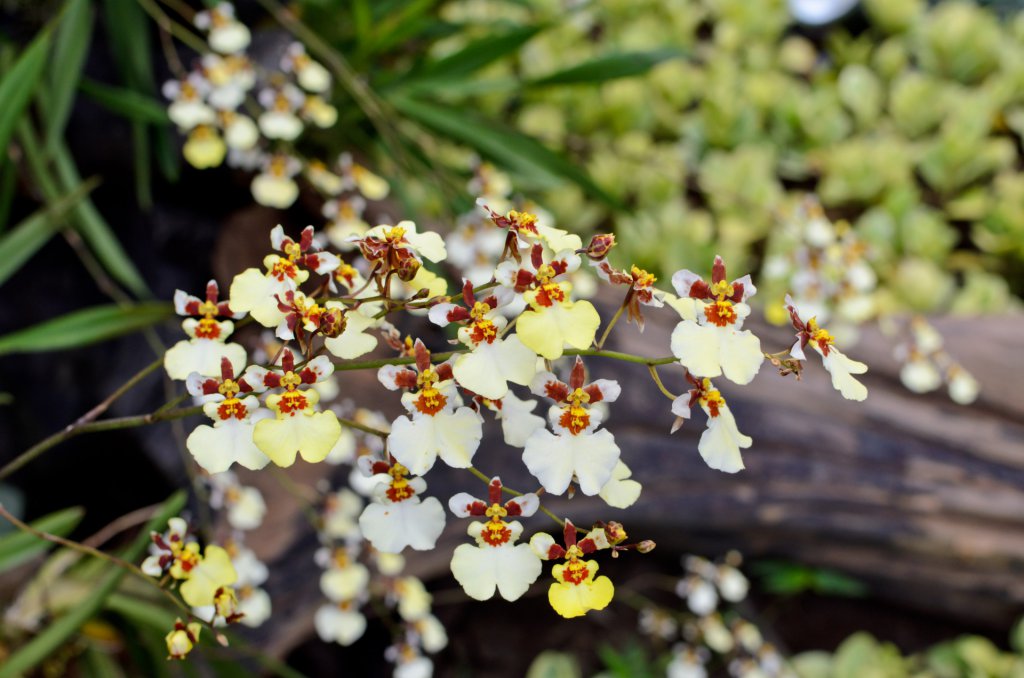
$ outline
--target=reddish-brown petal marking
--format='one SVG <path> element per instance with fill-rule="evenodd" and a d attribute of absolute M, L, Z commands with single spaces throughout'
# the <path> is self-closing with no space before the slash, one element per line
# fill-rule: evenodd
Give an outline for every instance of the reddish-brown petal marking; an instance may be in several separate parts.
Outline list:
<path fill-rule="evenodd" d="M 547 397 L 557 402 L 564 402 L 567 398 L 569 394 L 569 388 L 565 383 L 558 381 L 549 381 L 544 384 L 544 390 Z"/>
<path fill-rule="evenodd" d="M 710 287 L 707 283 L 702 280 L 697 280 L 692 284 L 688 294 L 689 298 L 700 299 L 712 298 Z"/>
<path fill-rule="evenodd" d="M 447 402 L 447 398 L 438 389 L 426 388 L 421 391 L 414 402 L 415 407 L 420 412 L 432 416 L 443 410 Z"/>
<path fill-rule="evenodd" d="M 561 275 L 565 273 L 568 267 L 567 261 L 563 260 L 555 260 L 550 263 L 550 265 L 555 272 L 555 275 Z"/>
<path fill-rule="evenodd" d="M 462 322 L 470 318 L 470 314 L 468 310 L 459 306 L 454 306 L 446 315 L 446 319 L 449 323 L 458 322 Z"/>
<path fill-rule="evenodd" d="M 590 424 L 590 416 L 586 409 L 582 407 L 566 406 L 563 411 L 559 419 L 559 424 L 573 435 L 578 435 L 587 429 Z"/>
<path fill-rule="evenodd" d="M 308 406 L 308 401 L 304 394 L 300 391 L 287 391 L 283 393 L 278 403 L 279 411 L 283 414 L 290 415 L 296 412 L 304 411 Z"/>
<path fill-rule="evenodd" d="M 203 395 L 210 395 L 218 393 L 220 384 L 219 382 L 213 379 L 207 379 L 201 383 L 201 387 Z"/>
<path fill-rule="evenodd" d="M 601 391 L 600 387 L 595 384 L 591 384 L 582 390 L 588 395 L 590 404 L 602 401 L 604 398 L 603 392 Z"/>
<path fill-rule="evenodd" d="M 491 479 L 488 488 L 488 497 L 491 504 L 500 504 L 502 496 L 502 483 L 499 477 L 495 477 Z"/>
<path fill-rule="evenodd" d="M 477 516 L 482 516 L 486 514 L 487 506 L 484 502 L 475 499 L 474 501 L 466 505 L 466 510 L 470 515 Z"/>
<path fill-rule="evenodd" d="M 392 484 L 385 492 L 386 496 L 393 502 L 400 502 L 408 499 L 414 496 L 415 492 L 406 480 L 400 480 Z"/>
<path fill-rule="evenodd" d="M 394 376 L 395 385 L 401 388 L 412 389 L 416 387 L 417 383 L 417 374 L 413 371 L 408 369 L 404 369 L 396 372 Z"/>
<path fill-rule="evenodd" d="M 555 283 L 549 283 L 543 285 L 537 289 L 537 293 L 534 301 L 539 305 L 545 307 L 551 307 L 555 303 L 564 301 L 565 295 L 561 287 Z"/>
<path fill-rule="evenodd" d="M 490 320 L 482 319 L 472 324 L 472 329 L 470 333 L 470 340 L 476 344 L 487 343 L 493 343 L 497 336 L 498 330 L 494 323 Z"/>
<path fill-rule="evenodd" d="M 281 359 L 281 363 L 282 369 L 285 373 L 294 371 L 294 354 L 288 349 L 283 349 Z"/>
<path fill-rule="evenodd" d="M 563 568 L 562 577 L 565 582 L 575 585 L 579 585 L 585 581 L 589 575 L 589 571 L 582 561 L 572 561 Z"/>
<path fill-rule="evenodd" d="M 297 266 L 292 262 L 282 258 L 275 263 L 269 272 L 270 275 L 280 281 L 284 281 L 287 278 L 294 278 L 297 276 L 298 270 Z"/>
<path fill-rule="evenodd" d="M 726 280 L 726 268 L 721 256 L 716 255 L 712 270 L 712 283 L 722 282 Z"/>
<path fill-rule="evenodd" d="M 576 544 L 577 531 L 574 525 L 570 520 L 566 519 L 563 531 L 563 535 L 566 548 L 570 548 Z"/>
<path fill-rule="evenodd" d="M 220 337 L 221 333 L 220 325 L 215 320 L 208 318 L 200 319 L 195 329 L 195 337 L 203 339 L 216 339 Z"/>
<path fill-rule="evenodd" d="M 215 280 L 208 281 L 206 288 L 206 297 L 207 301 L 213 304 L 216 304 L 218 299 L 219 293 L 219 289 L 217 284 Z"/>
<path fill-rule="evenodd" d="M 732 284 L 733 290 L 733 294 L 729 297 L 726 298 L 734 303 L 738 303 L 743 300 L 744 290 L 744 283 L 734 282 Z"/>
<path fill-rule="evenodd" d="M 720 327 L 724 327 L 735 323 L 737 319 L 737 315 L 731 303 L 727 301 L 715 301 L 705 306 L 704 311 L 705 317 L 710 323 Z"/>
<path fill-rule="evenodd" d="M 301 251 L 305 252 L 307 250 L 312 246 L 314 233 L 314 228 L 311 226 L 307 226 L 302 232 L 300 238 L 300 245 Z"/>
<path fill-rule="evenodd" d="M 709 413 L 710 417 L 714 418 L 719 416 L 720 412 L 719 407 L 719 401 L 716 399 L 709 399 L 707 403 Z"/>
<path fill-rule="evenodd" d="M 531 263 L 535 269 L 539 269 L 543 264 L 543 247 L 539 244 L 535 244 L 531 249 Z"/>
<path fill-rule="evenodd" d="M 585 376 L 585 367 L 581 356 L 577 356 L 570 374 L 569 384 L 569 388 L 573 390 L 583 387 Z"/>
<path fill-rule="evenodd" d="M 536 280 L 535 276 L 530 272 L 524 269 L 519 269 L 516 274 L 515 285 L 516 292 L 521 292 L 532 287 Z"/>
<path fill-rule="evenodd" d="M 488 544 L 496 547 L 506 543 L 511 539 L 511 530 L 500 520 L 493 520 L 486 523 L 481 532 L 482 539 Z"/>
<path fill-rule="evenodd" d="M 513 498 L 504 504 L 504 507 L 507 512 L 508 516 L 522 516 L 522 505 Z"/>
<path fill-rule="evenodd" d="M 585 554 L 590 554 L 597 550 L 597 546 L 593 539 L 585 538 L 577 544 L 578 548 Z"/>
<path fill-rule="evenodd" d="M 301 260 L 303 266 L 311 270 L 316 270 L 320 265 L 320 257 L 316 254 L 306 254 Z"/>
<path fill-rule="evenodd" d="M 225 400 L 219 404 L 217 409 L 218 415 L 221 420 L 227 420 L 234 418 L 238 420 L 242 420 L 246 417 L 247 409 L 243 403 L 239 400 L 234 398 L 230 398 Z"/>
<path fill-rule="evenodd" d="M 421 340 L 417 339 L 414 346 L 414 351 L 415 361 L 418 371 L 421 373 L 425 372 L 430 366 L 430 353 Z"/>
<path fill-rule="evenodd" d="M 448 363 L 442 363 L 435 368 L 435 372 L 439 380 L 444 381 L 448 380 L 453 378 L 452 366 Z"/>
<path fill-rule="evenodd" d="M 199 310 L 201 303 L 199 299 L 190 296 L 184 307 L 185 314 L 193 316 L 200 315 Z"/>
<path fill-rule="evenodd" d="M 564 548 L 556 544 L 552 544 L 549 548 L 547 554 L 547 560 L 555 560 L 560 559 L 564 557 L 566 552 Z"/>
<path fill-rule="evenodd" d="M 464 282 L 463 291 L 463 299 L 466 306 L 472 308 L 476 302 L 472 282 L 467 278 Z"/>
<path fill-rule="evenodd" d="M 371 472 L 375 475 L 380 474 L 386 474 L 390 470 L 390 466 L 387 462 L 381 461 L 375 461 L 370 468 Z"/>

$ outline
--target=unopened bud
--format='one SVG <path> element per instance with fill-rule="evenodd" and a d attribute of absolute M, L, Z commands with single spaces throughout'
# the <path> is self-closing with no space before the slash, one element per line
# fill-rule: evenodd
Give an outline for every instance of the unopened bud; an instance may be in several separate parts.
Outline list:
<path fill-rule="evenodd" d="M 654 550 L 656 543 L 652 540 L 643 540 L 637 544 L 636 549 L 639 553 L 648 553 Z"/>
<path fill-rule="evenodd" d="M 347 321 L 344 312 L 336 309 L 325 312 L 320 318 L 319 330 L 324 337 L 331 338 L 337 337 L 343 333 L 346 327 Z"/>
<path fill-rule="evenodd" d="M 413 257 L 409 257 L 402 260 L 395 269 L 399 279 L 405 282 L 409 282 L 415 277 L 422 265 L 420 261 Z"/>
<path fill-rule="evenodd" d="M 614 545 L 618 544 L 625 540 L 628 536 L 622 524 L 614 521 L 610 521 L 605 525 L 604 530 L 610 543 Z"/>
<path fill-rule="evenodd" d="M 598 234 L 593 236 L 589 244 L 583 252 L 589 258 L 594 261 L 601 261 L 606 258 L 611 249 L 616 245 L 615 234 Z"/>

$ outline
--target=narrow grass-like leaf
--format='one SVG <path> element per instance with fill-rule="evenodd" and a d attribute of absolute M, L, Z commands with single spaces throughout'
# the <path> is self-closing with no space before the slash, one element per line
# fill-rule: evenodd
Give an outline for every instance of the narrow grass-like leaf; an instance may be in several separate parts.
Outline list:
<path fill-rule="evenodd" d="M 119 585 L 127 571 L 110 564 L 94 590 L 87 598 L 50 624 L 30 641 L 10 654 L 0 668 L 0 678 L 14 678 L 24 675 L 43 661 L 62 645 L 90 619 L 101 610 L 105 601 Z M 120 557 L 132 563 L 139 558 L 149 543 L 151 531 L 163 531 L 168 519 L 178 514 L 185 504 L 186 492 L 180 491 L 170 497 Z"/>
<path fill-rule="evenodd" d="M 480 118 L 461 110 L 399 96 L 393 96 L 388 99 L 398 111 L 437 132 L 471 147 L 509 169 L 539 180 L 554 183 L 560 177 L 573 181 L 593 197 L 597 198 L 614 208 L 621 208 L 620 203 L 594 183 L 587 173 L 562 156 L 548 148 L 535 139 L 514 130 Z"/>
<path fill-rule="evenodd" d="M 50 29 L 44 29 L 25 50 L 0 81 L 0 149 L 6 149 L 13 133 L 42 77 L 51 40 Z"/>
<path fill-rule="evenodd" d="M 152 302 L 132 306 L 106 305 L 82 309 L 0 337 L 0 354 L 53 351 L 87 345 L 149 327 L 173 315 L 171 304 Z"/>
<path fill-rule="evenodd" d="M 46 243 L 59 228 L 64 217 L 73 208 L 95 187 L 97 181 L 91 181 L 80 186 L 71 193 L 55 203 L 34 213 L 14 227 L 0 238 L 0 286 L 11 276 Z"/>
<path fill-rule="evenodd" d="M 8 219 L 15 192 L 17 185 L 17 165 L 12 162 L 0 163 L 0 234 L 7 230 Z"/>
<path fill-rule="evenodd" d="M 138 269 L 123 248 L 110 227 L 90 200 L 86 199 L 73 209 L 79 232 L 97 258 L 111 276 L 137 296 L 144 298 L 152 296 Z M 59 144 L 54 156 L 58 176 L 63 192 L 81 184 L 82 180 L 65 144 Z"/>
<path fill-rule="evenodd" d="M 528 86 L 542 86 L 598 83 L 610 80 L 641 75 L 665 60 L 683 56 L 683 52 L 673 49 L 661 49 L 644 52 L 636 52 L 605 55 L 543 77 L 533 79 L 524 84 Z"/>
<path fill-rule="evenodd" d="M 109 110 L 130 120 L 144 123 L 165 124 L 169 121 L 166 106 L 150 96 L 142 94 L 130 89 L 103 84 L 84 77 L 79 84 L 79 88 L 89 97 Z"/>
<path fill-rule="evenodd" d="M 92 36 L 93 14 L 89 0 L 68 0 L 55 36 L 52 60 L 48 69 L 49 74 L 48 83 L 50 90 L 49 98 L 50 104 L 45 129 L 46 151 L 49 156 L 58 141 L 63 135 L 73 104 Z"/>
<path fill-rule="evenodd" d="M 20 565 L 52 547 L 51 543 L 40 539 L 34 535 L 18 531 L 0 537 L 0 573 L 4 572 Z M 63 537 L 69 534 L 79 523 L 84 515 L 84 510 L 80 507 L 71 507 L 50 514 L 30 523 L 32 527 L 38 530 Z"/>
<path fill-rule="evenodd" d="M 446 79 L 468 75 L 519 49 L 529 40 L 542 30 L 543 26 L 522 26 L 494 34 L 472 42 L 456 52 L 427 65 L 412 77 L 416 79 Z"/>

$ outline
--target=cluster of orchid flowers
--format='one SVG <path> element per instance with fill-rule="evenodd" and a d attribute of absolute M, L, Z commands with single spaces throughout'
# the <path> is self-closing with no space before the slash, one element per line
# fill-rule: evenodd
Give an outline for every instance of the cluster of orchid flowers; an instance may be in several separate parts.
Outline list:
<path fill-rule="evenodd" d="M 739 553 L 732 551 L 716 562 L 694 555 L 683 557 L 682 564 L 686 574 L 675 585 L 675 593 L 685 601 L 686 610 L 682 611 L 650 603 L 641 608 L 638 621 L 641 634 L 650 638 L 659 645 L 671 644 L 671 658 L 664 672 L 668 678 L 707 678 L 713 660 L 725 667 L 729 675 L 738 678 L 794 678 L 795 674 L 775 647 L 764 639 L 758 627 L 731 609 L 723 609 L 723 604 L 737 605 L 746 599 L 750 584 L 739 569 L 742 559 Z"/>
<path fill-rule="evenodd" d="M 793 320 L 785 314 L 791 306 L 798 308 L 805 322 L 814 316 L 816 323 L 831 323 L 835 335 L 843 345 L 853 345 L 858 337 L 858 327 L 881 314 L 883 309 L 877 294 L 878 279 L 868 260 L 869 247 L 845 221 L 831 222 L 815 196 L 807 196 L 792 210 L 770 242 L 763 272 L 766 281 L 773 289 L 784 288 L 790 292 L 785 305 L 766 309 L 769 319 L 784 323 Z M 906 321 L 885 317 L 880 324 L 882 330 L 895 338 L 895 357 L 901 363 L 900 378 L 905 387 L 916 394 L 935 391 L 945 384 L 950 398 L 960 405 L 971 404 L 978 396 L 980 387 L 976 379 L 944 349 L 941 334 L 922 317 L 915 316 Z"/>
<path fill-rule="evenodd" d="M 262 205 L 283 209 L 293 205 L 301 191 L 296 179 L 301 173 L 324 198 L 324 213 L 334 226 L 332 233 L 369 228 L 361 218 L 366 199 L 379 201 L 389 193 L 388 183 L 352 160 L 350 154 L 342 154 L 333 167 L 322 160 L 304 158 L 294 146 L 309 125 L 323 130 L 335 126 L 339 111 L 330 103 L 333 80 L 327 69 L 308 54 L 302 44 L 294 41 L 285 48 L 275 69 L 264 69 L 246 54 L 252 38 L 249 29 L 236 18 L 232 3 L 222 2 L 195 14 L 192 24 L 206 35 L 208 50 L 200 56 L 192 70 L 164 84 L 162 93 L 170 101 L 167 115 L 185 137 L 182 153 L 187 163 L 200 170 L 224 165 L 248 171 L 257 170 L 250 187 L 254 198 Z"/>
<path fill-rule="evenodd" d="M 586 246 L 579 237 L 548 225 L 542 215 L 511 209 L 500 212 L 484 203 L 474 228 L 494 254 L 485 276 L 474 236 L 457 231 L 465 256 L 477 269 L 456 294 L 449 296 L 445 279 L 428 268 L 450 258 L 444 238 L 406 221 L 350 233 L 340 254 L 324 251 L 327 241 L 309 226 L 295 239 L 276 226 L 264 265 L 235 275 L 225 302 L 211 281 L 204 300 L 179 291 L 174 298 L 188 336 L 166 354 L 167 374 L 184 382 L 212 423 L 197 426 L 187 438 L 188 451 L 220 490 L 216 500 L 240 521 L 255 508 L 230 475 L 234 463 L 252 470 L 304 461 L 353 464 L 352 491 L 343 488 L 328 497 L 317 527 L 324 545 L 317 561 L 324 571 L 320 587 L 329 602 L 317 612 L 316 627 L 321 638 L 347 644 L 361 637 L 367 621 L 360 611 L 370 587 L 395 608 L 405 630 L 389 653 L 400 675 L 428 675 L 426 656 L 444 645 L 421 581 L 401 576 L 403 551 L 435 549 L 450 514 L 467 519 L 470 541 L 455 548 L 450 565 L 455 578 L 470 598 L 518 600 L 542 574 L 543 561 L 554 560 L 547 599 L 557 614 L 570 619 L 607 606 L 615 593 L 610 578 L 597 574 L 599 552 L 650 551 L 653 541 L 628 542 L 624 526 L 613 521 L 595 523 L 580 536 L 574 524 L 541 506 L 540 494 L 596 496 L 618 510 L 637 502 L 641 489 L 606 423 L 621 389 L 615 380 L 589 378 L 584 356 L 616 356 L 600 348 L 620 316 L 642 328 L 645 309 L 670 309 L 679 316 L 669 347 L 691 390 L 679 396 L 670 395 L 677 429 L 698 404 L 708 420 L 697 449 L 710 467 L 732 473 L 743 468 L 741 450 L 751 446 L 712 379 L 747 385 L 767 358 L 788 371 L 798 370 L 810 345 L 845 398 L 863 401 L 868 391 L 855 377 L 867 368 L 838 351 L 831 334 L 789 300 L 787 309 L 798 336 L 786 360 L 763 353 L 759 339 L 743 326 L 755 288 L 749 276 L 729 281 L 723 259 L 715 258 L 709 280 L 687 270 L 672 276 L 674 293 L 656 288 L 656 277 L 638 268 L 616 269 L 607 261 L 615 237 L 598 234 Z M 196 545 L 186 551 L 203 573 L 202 596 L 185 593 L 195 576 L 185 576 L 173 549 L 157 575 L 179 580 L 186 602 L 209 613 L 204 622 L 244 620 L 232 585 L 242 578 L 228 552 L 212 544 L 201 559 Z M 331 406 L 335 367 L 375 369 L 381 386 L 399 394 L 404 413 L 390 420 L 361 410 L 347 420 L 345 407 Z M 521 450 L 522 463 L 539 485 L 534 491 L 518 492 L 475 468 L 488 418 L 499 422 L 505 444 Z M 428 493 L 424 476 L 439 464 L 466 471 L 487 482 L 486 498 L 460 492 L 444 503 Z M 601 318 L 595 306 L 576 291 L 584 262 L 624 299 L 599 340 Z M 451 350 L 438 355 L 421 338 L 403 337 L 387 317 L 399 311 L 417 314 L 449 332 Z M 283 343 L 250 361 L 243 346 L 227 341 L 246 315 Z M 559 541 L 541 531 L 522 544 L 523 522 L 540 510 L 559 523 Z M 194 632 L 185 624 L 173 632 L 176 657 Z M 392 352 L 392 357 L 360 363 L 355 360 L 375 350 Z M 249 576 L 250 589 L 263 581 Z"/>

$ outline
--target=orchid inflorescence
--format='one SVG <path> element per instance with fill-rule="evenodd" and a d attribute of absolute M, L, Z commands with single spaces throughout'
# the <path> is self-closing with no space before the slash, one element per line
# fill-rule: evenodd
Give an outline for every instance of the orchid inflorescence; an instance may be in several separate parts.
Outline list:
<path fill-rule="evenodd" d="M 784 373 L 798 371 L 809 350 L 819 355 L 837 390 L 847 399 L 864 400 L 868 390 L 855 378 L 867 368 L 842 354 L 829 332 L 788 298 L 786 308 L 797 337 L 788 353 L 764 354 L 759 338 L 744 326 L 756 288 L 749 275 L 730 280 L 722 257 L 714 258 L 709 278 L 684 270 L 672 275 L 672 290 L 658 289 L 656 277 L 637 267 L 614 269 L 607 260 L 615 238 L 598 234 L 586 246 L 579 237 L 551 226 L 545 216 L 520 210 L 495 211 L 487 197 L 470 238 L 463 227 L 445 239 L 406 220 L 348 236 L 346 249 L 333 254 L 310 226 L 293 239 L 279 225 L 271 233 L 272 254 L 232 279 L 228 301 L 219 301 L 217 284 L 209 283 L 206 302 L 179 291 L 176 300 L 188 337 L 168 355 L 168 374 L 184 381 L 212 422 L 195 428 L 186 446 L 209 477 L 215 501 L 237 533 L 227 550 L 210 544 L 202 554 L 179 522 L 155 544 L 164 548 L 146 570 L 180 586 L 182 595 L 211 625 L 265 618 L 270 609 L 257 589 L 264 579 L 243 570 L 242 532 L 258 525 L 266 508 L 254 490 L 240 486 L 230 467 L 292 466 L 299 457 L 309 463 L 351 464 L 350 486 L 321 495 L 323 508 L 312 518 L 324 547 L 317 554 L 325 603 L 315 614 L 319 637 L 346 645 L 356 641 L 367 627 L 362 608 L 374 600 L 397 615 L 395 644 L 388 653 L 398 670 L 413 672 L 447 642 L 421 581 L 404 574 L 403 552 L 434 550 L 448 520 L 443 502 L 431 495 L 425 477 L 438 465 L 462 470 L 487 483 L 487 493 L 460 492 L 447 501 L 449 512 L 467 520 L 469 541 L 454 548 L 451 572 L 470 598 L 518 600 L 542 574 L 544 560 L 554 561 L 547 598 L 558 615 L 571 619 L 608 606 L 615 588 L 605 569 L 598 573 L 602 553 L 649 552 L 655 544 L 647 539 L 629 543 L 624 525 L 610 519 L 582 530 L 542 505 L 542 495 L 591 495 L 618 510 L 636 503 L 642 490 L 606 422 L 622 389 L 616 380 L 589 377 L 587 356 L 620 358 L 646 365 L 676 418 L 675 431 L 698 405 L 708 420 L 697 450 L 710 467 L 732 473 L 743 468 L 742 453 L 753 441 L 741 432 L 719 386 L 751 382 L 767 358 Z M 654 359 L 603 350 L 601 346 L 620 317 L 642 329 L 645 312 L 671 313 L 678 320 L 671 338 L 671 357 Z M 499 422 L 505 444 L 521 450 L 521 462 L 537 482 L 536 490 L 519 492 L 477 469 L 487 420 Z M 392 418 L 348 403 L 332 405 L 341 371 L 376 368 L 379 384 L 399 397 L 404 413 Z M 450 349 L 441 354 L 426 347 L 431 336 L 403 337 L 388 318 L 404 310 L 451 332 Z M 598 338 L 602 322 L 596 306 L 579 294 L 588 268 L 622 296 L 620 308 Z M 464 278 L 459 293 L 449 296 L 445 280 L 426 266 L 445 262 L 456 238 L 464 254 L 484 242 L 475 255 L 460 257 L 474 269 L 474 279 Z M 247 315 L 275 338 L 250 360 L 241 345 L 228 342 L 233 322 Z M 657 365 L 680 364 L 688 392 L 673 395 L 658 376 Z M 558 523 L 559 541 L 543 531 L 525 539 L 526 521 L 541 511 Z M 174 657 L 190 647 L 188 626 L 173 631 Z M 359 362 L 371 350 L 392 357 Z M 491 252 L 490 273 L 484 276 L 483 252 Z"/>

